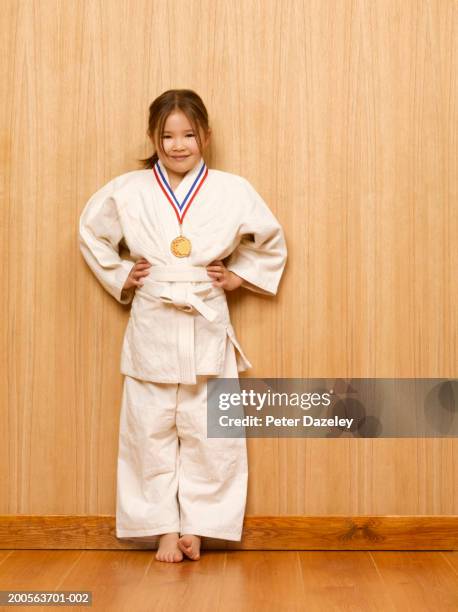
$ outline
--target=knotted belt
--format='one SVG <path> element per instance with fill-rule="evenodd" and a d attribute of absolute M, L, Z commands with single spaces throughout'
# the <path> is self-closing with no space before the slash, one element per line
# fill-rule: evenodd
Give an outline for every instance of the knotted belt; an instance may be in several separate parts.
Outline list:
<path fill-rule="evenodd" d="M 225 292 L 221 287 L 214 287 L 205 267 L 201 266 L 168 265 L 163 266 L 155 265 L 150 268 L 149 273 L 144 279 L 144 285 L 135 291 L 146 298 L 158 298 L 166 303 L 172 304 L 178 309 L 187 312 L 197 311 L 209 321 L 214 321 L 218 315 L 217 311 L 207 305 L 202 298 L 215 296 Z M 171 285 L 161 285 L 160 282 L 171 282 Z M 189 283 L 199 283 L 194 285 Z"/>

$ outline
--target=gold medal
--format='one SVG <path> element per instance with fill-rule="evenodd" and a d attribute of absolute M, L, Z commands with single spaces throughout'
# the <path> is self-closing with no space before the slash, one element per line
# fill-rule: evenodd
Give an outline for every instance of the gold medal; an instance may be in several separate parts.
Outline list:
<path fill-rule="evenodd" d="M 201 157 L 201 162 L 185 175 L 180 184 L 181 191 L 183 191 L 183 183 L 192 184 L 181 203 L 177 199 L 175 194 L 167 179 L 168 175 L 165 168 L 162 163 L 158 160 L 153 167 L 153 171 L 159 187 L 173 208 L 178 219 L 180 235 L 173 239 L 170 244 L 170 249 L 173 255 L 180 258 L 189 256 L 191 252 L 191 241 L 182 234 L 182 223 L 185 215 L 198 192 L 202 186 L 208 175 L 208 169 L 204 160 Z"/>
<path fill-rule="evenodd" d="M 177 257 L 186 257 L 190 255 L 191 251 L 191 243 L 189 239 L 181 235 L 172 240 L 170 247 L 172 253 Z"/>

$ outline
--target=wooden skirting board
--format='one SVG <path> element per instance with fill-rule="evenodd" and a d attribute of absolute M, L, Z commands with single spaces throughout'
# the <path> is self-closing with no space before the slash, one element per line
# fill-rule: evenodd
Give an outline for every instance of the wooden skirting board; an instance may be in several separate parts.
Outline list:
<path fill-rule="evenodd" d="M 202 547 L 209 549 L 269 550 L 458 550 L 458 515 L 440 515 L 402 516 L 398 515 L 376 516 L 371 515 L 353 516 L 334 515 L 330 516 L 245 516 L 242 542 L 232 542 L 203 537 Z M 115 517 L 108 515 L 87 516 L 83 515 L 0 515 L 0 549 L 154 549 L 157 545 L 157 537 L 146 537 L 131 539 L 117 538 L 115 534 Z"/>

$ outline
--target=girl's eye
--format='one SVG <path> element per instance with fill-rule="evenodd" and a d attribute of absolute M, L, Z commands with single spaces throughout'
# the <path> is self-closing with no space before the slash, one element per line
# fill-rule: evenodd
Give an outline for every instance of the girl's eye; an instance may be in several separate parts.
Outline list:
<path fill-rule="evenodd" d="M 165 139 L 171 138 L 171 136 L 169 135 L 163 135 L 162 138 Z M 194 137 L 194 134 L 192 133 L 188 134 L 187 133 L 186 137 Z"/>

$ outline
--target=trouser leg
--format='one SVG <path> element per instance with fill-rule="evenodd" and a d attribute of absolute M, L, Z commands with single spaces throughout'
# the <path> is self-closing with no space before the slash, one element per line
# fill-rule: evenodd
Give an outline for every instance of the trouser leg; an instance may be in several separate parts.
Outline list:
<path fill-rule="evenodd" d="M 237 541 L 241 539 L 246 502 L 248 474 L 246 442 L 246 438 L 207 438 L 207 377 L 199 376 L 197 385 L 188 385 L 180 384 L 178 388 L 177 415 L 176 422 L 180 442 L 178 495 L 181 513 L 181 524 L 179 532 Z M 232 344 L 228 339 L 226 347 L 225 367 L 220 377 L 229 378 L 238 377 L 235 352 Z"/>
<path fill-rule="evenodd" d="M 177 384 L 148 383 L 125 375 L 123 391 L 120 420 L 117 479 L 116 534 L 119 537 L 138 537 L 180 531 L 179 510 L 177 497 L 178 483 L 178 441 L 175 420 Z"/>

